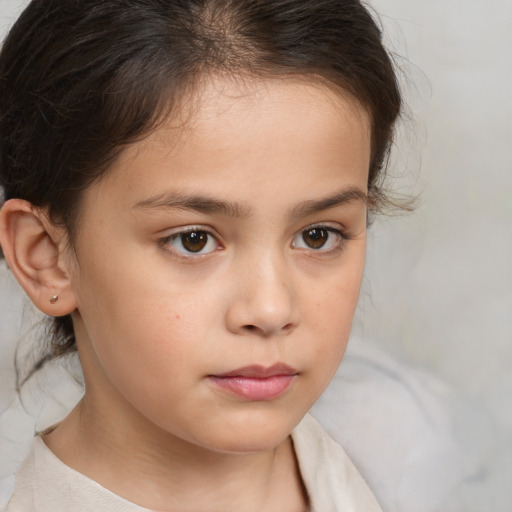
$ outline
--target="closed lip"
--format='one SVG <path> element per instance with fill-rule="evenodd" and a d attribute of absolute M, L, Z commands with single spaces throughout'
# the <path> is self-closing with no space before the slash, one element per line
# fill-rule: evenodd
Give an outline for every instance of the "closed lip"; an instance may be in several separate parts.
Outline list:
<path fill-rule="evenodd" d="M 298 374 L 297 370 L 283 363 L 278 363 L 271 366 L 253 365 L 243 367 L 223 373 L 209 376 L 210 381 L 221 389 L 242 399 L 248 401 L 270 401 L 278 398 L 286 391 L 295 379 Z"/>
<path fill-rule="evenodd" d="M 282 363 L 278 363 L 268 367 L 260 365 L 252 365 L 236 369 L 225 373 L 212 375 L 212 377 L 221 378 L 227 378 L 240 377 L 256 379 L 263 379 L 278 376 L 293 376 L 298 374 L 298 371 L 290 366 Z"/>

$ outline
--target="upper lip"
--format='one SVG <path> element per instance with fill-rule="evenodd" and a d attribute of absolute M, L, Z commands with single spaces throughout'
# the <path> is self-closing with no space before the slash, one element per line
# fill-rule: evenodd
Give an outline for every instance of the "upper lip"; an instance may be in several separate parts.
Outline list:
<path fill-rule="evenodd" d="M 298 374 L 298 371 L 287 365 L 280 362 L 269 367 L 265 367 L 260 365 L 252 365 L 236 369 L 225 373 L 212 375 L 215 377 L 222 378 L 235 377 L 258 378 L 265 378 L 283 375 L 294 375 Z"/>

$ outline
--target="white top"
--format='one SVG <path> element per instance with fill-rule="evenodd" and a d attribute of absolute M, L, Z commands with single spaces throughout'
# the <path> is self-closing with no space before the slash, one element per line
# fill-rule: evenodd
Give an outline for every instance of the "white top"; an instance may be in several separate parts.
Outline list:
<path fill-rule="evenodd" d="M 28 457 L 16 475 L 14 491 L 6 512 L 149 512 L 149 510 L 132 503 L 106 489 L 93 480 L 67 466 L 51 452 L 40 437 L 36 437 Z M 292 437 L 302 478 L 309 496 L 311 512 L 382 512 L 369 488 L 353 464 L 343 450 L 322 428 L 312 416 L 307 415 L 292 433 Z"/>

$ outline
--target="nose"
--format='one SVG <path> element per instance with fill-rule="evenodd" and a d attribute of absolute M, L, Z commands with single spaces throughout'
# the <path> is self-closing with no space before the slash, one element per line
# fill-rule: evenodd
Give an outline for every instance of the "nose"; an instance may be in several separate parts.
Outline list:
<path fill-rule="evenodd" d="M 297 291 L 290 272 L 277 258 L 264 260 L 260 259 L 256 264 L 250 264 L 243 268 L 237 268 L 236 284 L 234 288 L 233 296 L 226 314 L 226 322 L 228 330 L 237 334 L 247 334 L 258 335 L 262 337 L 281 336 L 288 334 L 294 330 L 299 324 L 299 316 L 297 300 Z"/>

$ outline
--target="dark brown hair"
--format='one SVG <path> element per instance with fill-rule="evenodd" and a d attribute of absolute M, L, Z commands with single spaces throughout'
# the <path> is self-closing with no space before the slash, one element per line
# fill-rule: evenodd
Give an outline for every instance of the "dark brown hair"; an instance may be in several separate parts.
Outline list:
<path fill-rule="evenodd" d="M 81 192 L 106 172 L 122 148 L 150 133 L 160 121 L 171 115 L 173 105 L 207 73 L 221 73 L 233 76 L 266 77 L 298 75 L 322 80 L 349 93 L 369 112 L 372 123 L 372 149 L 369 179 L 370 211 L 375 212 L 388 200 L 382 189 L 382 179 L 392 138 L 393 127 L 401 109 L 401 98 L 391 59 L 383 46 L 379 27 L 360 0 L 32 0 L 9 33 L 0 54 L 0 183 L 4 191 L 4 199 L 21 198 L 47 210 L 52 220 L 64 224 L 72 240 L 79 214 Z M 76 350 L 71 316 L 55 319 L 52 345 L 41 361 Z"/>

